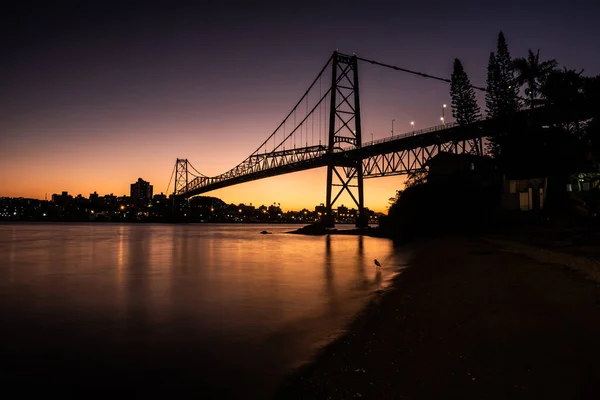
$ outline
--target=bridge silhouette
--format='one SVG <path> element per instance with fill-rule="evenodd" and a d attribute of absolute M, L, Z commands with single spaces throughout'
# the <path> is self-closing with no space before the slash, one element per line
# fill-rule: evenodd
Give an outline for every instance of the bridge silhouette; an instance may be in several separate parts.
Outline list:
<path fill-rule="evenodd" d="M 358 57 L 342 54 L 335 51 L 301 98 L 279 125 L 257 149 L 238 165 L 220 175 L 209 177 L 202 174 L 186 159 L 177 159 L 174 169 L 174 198 L 185 199 L 218 189 L 260 179 L 321 167 L 327 167 L 325 214 L 322 221 L 327 225 L 334 226 L 332 208 L 343 192 L 348 193 L 358 209 L 356 226 L 366 226 L 367 218 L 364 212 L 364 179 L 411 173 L 424 170 L 427 161 L 440 152 L 484 155 L 483 141 L 486 136 L 504 133 L 522 126 L 540 126 L 584 118 L 592 112 L 588 104 L 574 104 L 558 107 L 548 106 L 520 111 L 508 119 L 481 119 L 475 123 L 461 126 L 455 123 L 449 123 L 404 133 L 375 141 L 362 141 L 358 66 L 360 61 L 399 71 L 449 83 L 450 80 Z M 323 89 L 323 78 L 329 79 L 328 85 Z"/>

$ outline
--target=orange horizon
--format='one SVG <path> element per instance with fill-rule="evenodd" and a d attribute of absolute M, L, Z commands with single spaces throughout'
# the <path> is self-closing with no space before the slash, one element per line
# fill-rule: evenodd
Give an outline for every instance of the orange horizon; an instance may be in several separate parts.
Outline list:
<path fill-rule="evenodd" d="M 326 180 L 325 167 L 313 170 L 305 171 L 258 180 L 208 192 L 200 195 L 219 198 L 227 204 L 251 204 L 257 207 L 261 205 L 268 206 L 278 202 L 283 211 L 296 211 L 305 208 L 311 210 L 316 206 L 325 202 L 326 192 Z M 94 191 L 100 196 L 111 194 L 119 196 L 130 196 L 130 184 L 141 178 L 153 184 L 153 195 L 162 193 L 168 196 L 172 193 L 172 181 L 169 187 L 170 191 L 166 192 L 168 182 L 158 178 L 155 174 L 144 174 L 128 179 L 126 183 L 121 179 L 117 186 L 109 180 L 110 174 L 107 179 L 83 182 L 67 177 L 57 178 L 53 180 L 13 182 L 9 189 L 5 187 L 0 190 L 0 197 L 28 198 L 51 201 L 52 195 L 66 191 L 74 197 L 80 194 L 87 199 Z M 386 212 L 389 205 L 388 199 L 404 186 L 404 177 L 393 176 L 374 179 L 364 179 L 365 207 L 376 212 Z M 343 205 L 349 208 L 356 208 L 353 200 L 344 192 L 335 203 L 334 208 Z M 8 176 L 3 176 L 2 182 L 8 182 Z"/>

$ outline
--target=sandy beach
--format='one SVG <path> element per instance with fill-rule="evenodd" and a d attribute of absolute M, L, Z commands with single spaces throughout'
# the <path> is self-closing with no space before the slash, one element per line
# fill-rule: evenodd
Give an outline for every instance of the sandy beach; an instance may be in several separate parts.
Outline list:
<path fill-rule="evenodd" d="M 587 399 L 598 398 L 600 391 L 600 266 L 593 251 L 578 252 L 577 243 L 560 247 L 547 240 L 545 246 L 524 239 L 532 235 L 495 236 L 428 239 L 411 244 L 412 263 L 397 279 L 392 289 L 375 299 L 354 322 L 344 336 L 323 350 L 314 362 L 302 368 L 285 383 L 276 397 L 284 399 L 420 399 L 449 398 L 472 399 Z M 582 243 L 587 248 L 596 248 L 592 243 Z"/>

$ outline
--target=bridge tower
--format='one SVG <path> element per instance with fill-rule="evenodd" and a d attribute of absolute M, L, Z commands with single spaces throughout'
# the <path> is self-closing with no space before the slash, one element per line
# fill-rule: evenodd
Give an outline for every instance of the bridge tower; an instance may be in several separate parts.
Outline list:
<path fill-rule="evenodd" d="M 175 213 L 178 209 L 178 205 L 177 203 L 178 197 L 178 193 L 181 191 L 188 191 L 189 180 L 188 161 L 187 159 L 179 159 L 178 157 L 176 161 L 175 172 L 174 190 L 173 197 L 173 209 Z"/>
<path fill-rule="evenodd" d="M 368 223 L 368 218 L 364 211 L 364 200 L 362 158 L 349 158 L 341 150 L 340 144 L 350 144 L 352 149 L 362 147 L 362 141 L 359 93 L 358 68 L 358 59 L 356 55 L 350 56 L 344 55 L 334 51 L 332 59 L 332 80 L 330 98 L 329 134 L 327 153 L 327 178 L 326 213 L 322 222 L 327 226 L 331 227 L 335 224 L 332 208 L 342 193 L 347 192 L 354 202 L 358 209 L 356 227 L 365 227 Z M 333 198 L 334 187 L 337 192 Z"/>
<path fill-rule="evenodd" d="M 178 192 L 182 190 L 187 191 L 189 183 L 188 160 L 186 159 L 178 159 L 176 160 L 175 175 L 174 192 L 174 196 L 177 196 Z"/>

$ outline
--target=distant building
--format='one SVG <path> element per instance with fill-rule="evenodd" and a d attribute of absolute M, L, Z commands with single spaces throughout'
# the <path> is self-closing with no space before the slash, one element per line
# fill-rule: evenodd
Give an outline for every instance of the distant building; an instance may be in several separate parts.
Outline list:
<path fill-rule="evenodd" d="M 53 194 L 52 197 L 52 201 L 53 203 L 58 205 L 63 206 L 71 200 L 74 198 L 70 195 L 69 195 L 67 191 L 63 191 L 62 194 Z"/>
<path fill-rule="evenodd" d="M 348 211 L 349 211 L 347 207 L 346 208 L 343 204 L 340 206 L 338 206 L 337 211 L 338 217 L 347 217 L 348 215 Z"/>
<path fill-rule="evenodd" d="M 97 202 L 99 198 L 99 196 L 96 191 L 93 193 L 91 193 L 89 197 L 90 201 L 95 202 Z"/>
<path fill-rule="evenodd" d="M 145 181 L 141 178 L 138 178 L 138 182 L 131 184 L 131 188 L 130 195 L 133 200 L 151 200 L 153 195 L 153 187 L 150 183 Z"/>
<path fill-rule="evenodd" d="M 117 203 L 117 197 L 111 193 L 112 194 L 106 194 L 103 198 L 104 205 L 111 207 L 115 206 Z"/>
<path fill-rule="evenodd" d="M 153 203 L 160 204 L 160 202 L 164 202 L 163 203 L 167 201 L 167 197 L 165 194 L 161 193 L 159 194 L 155 194 L 152 199 Z"/>

